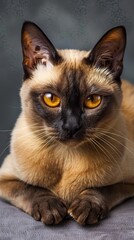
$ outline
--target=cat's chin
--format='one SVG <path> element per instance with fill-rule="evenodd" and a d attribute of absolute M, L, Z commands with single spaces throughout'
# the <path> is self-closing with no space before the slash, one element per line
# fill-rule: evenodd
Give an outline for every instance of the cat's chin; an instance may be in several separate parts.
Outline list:
<path fill-rule="evenodd" d="M 85 142 L 85 141 L 81 139 L 81 140 L 72 139 L 66 140 L 62 140 L 64 139 L 58 141 L 65 146 L 69 147 L 73 147 L 71 148 L 75 147 L 76 148 L 84 144 Z"/>

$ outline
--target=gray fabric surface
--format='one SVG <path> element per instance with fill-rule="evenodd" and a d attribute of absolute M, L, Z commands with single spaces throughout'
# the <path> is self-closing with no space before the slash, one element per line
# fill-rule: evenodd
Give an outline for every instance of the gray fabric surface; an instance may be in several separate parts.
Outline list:
<path fill-rule="evenodd" d="M 117 239 L 124 240 L 130 240 L 134 239 L 134 199 L 132 199 L 115 208 L 110 214 L 108 218 L 102 221 L 99 225 L 91 227 L 91 226 L 84 227 L 80 226 L 72 220 L 66 220 L 61 224 L 57 226 L 45 226 L 40 222 L 35 221 L 32 217 L 26 214 L 20 210 L 16 208 L 1 200 L 0 201 L 0 240 L 43 240 L 81 240 L 79 239 L 86 240 L 119 240 Z"/>

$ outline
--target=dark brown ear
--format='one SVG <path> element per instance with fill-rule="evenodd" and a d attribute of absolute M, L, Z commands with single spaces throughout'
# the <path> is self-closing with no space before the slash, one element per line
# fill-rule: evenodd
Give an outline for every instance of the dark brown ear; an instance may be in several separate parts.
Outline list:
<path fill-rule="evenodd" d="M 98 42 L 90 53 L 86 61 L 88 64 L 92 64 L 96 66 L 98 68 L 105 68 L 109 70 L 113 75 L 116 80 L 116 78 L 119 79 L 123 69 L 123 59 L 126 43 L 126 31 L 124 27 L 122 26 L 118 26 L 120 27 L 116 27 L 108 31 Z"/>
<path fill-rule="evenodd" d="M 46 65 L 49 61 L 53 64 L 56 64 L 59 60 L 60 58 L 54 46 L 40 28 L 35 24 L 31 22 L 24 22 L 23 27 L 22 25 L 21 39 L 23 55 L 23 64 L 24 70 L 26 77 L 30 77 L 29 76 L 32 72 L 32 71 L 36 66 L 39 62 Z"/>

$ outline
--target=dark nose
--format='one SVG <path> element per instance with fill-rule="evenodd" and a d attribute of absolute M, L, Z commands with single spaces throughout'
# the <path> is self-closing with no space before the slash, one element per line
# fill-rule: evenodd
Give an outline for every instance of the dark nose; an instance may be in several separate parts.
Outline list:
<path fill-rule="evenodd" d="M 64 131 L 67 131 L 65 132 L 69 135 L 68 136 L 72 137 L 73 136 L 81 129 L 82 126 L 79 120 L 78 122 L 76 119 L 71 117 L 71 118 L 66 121 L 63 125 L 62 127 Z"/>

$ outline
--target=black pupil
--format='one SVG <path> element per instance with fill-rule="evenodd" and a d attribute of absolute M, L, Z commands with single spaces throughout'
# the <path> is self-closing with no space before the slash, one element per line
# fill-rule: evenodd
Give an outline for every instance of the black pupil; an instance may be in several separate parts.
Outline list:
<path fill-rule="evenodd" d="M 54 95 L 51 94 L 50 98 L 53 103 L 54 100 Z"/>

